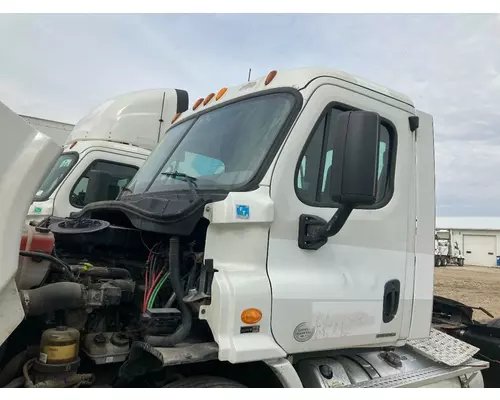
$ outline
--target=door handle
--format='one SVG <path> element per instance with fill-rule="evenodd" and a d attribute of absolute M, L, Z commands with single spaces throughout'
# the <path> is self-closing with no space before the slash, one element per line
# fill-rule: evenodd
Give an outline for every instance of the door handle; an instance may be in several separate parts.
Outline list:
<path fill-rule="evenodd" d="M 391 280 L 386 283 L 384 288 L 383 307 L 383 322 L 387 323 L 393 320 L 397 313 L 399 305 L 400 293 L 400 281 L 396 279 L 395 280 Z"/>

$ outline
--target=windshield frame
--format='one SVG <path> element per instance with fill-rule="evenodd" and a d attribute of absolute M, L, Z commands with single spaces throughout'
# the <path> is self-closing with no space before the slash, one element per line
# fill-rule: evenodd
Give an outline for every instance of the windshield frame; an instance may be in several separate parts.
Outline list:
<path fill-rule="evenodd" d="M 66 172 L 62 177 L 62 178 L 58 185 L 53 187 L 52 190 L 46 192 L 41 196 L 34 196 L 32 202 L 40 202 L 47 201 L 52 195 L 60 186 L 67 177 L 71 171 L 75 168 L 79 161 L 79 153 L 75 151 L 70 151 L 68 152 L 64 152 L 60 154 L 54 162 L 44 179 L 41 183 L 38 189 L 39 191 L 41 186 L 45 181 L 45 180 L 52 171 L 54 167 L 61 157 L 69 155 L 75 157 L 73 164 Z"/>
<path fill-rule="evenodd" d="M 291 129 L 302 107 L 304 99 L 299 90 L 291 87 L 281 87 L 264 90 L 237 97 L 222 103 L 197 112 L 177 122 L 166 130 L 164 136 L 168 135 L 168 132 L 178 126 L 192 121 L 191 124 L 168 154 L 165 157 L 164 161 L 142 193 L 133 194 L 126 196 L 132 198 L 138 196 L 147 194 L 148 196 L 157 195 L 168 192 L 184 192 L 189 190 L 187 185 L 185 189 L 179 189 L 149 192 L 149 190 L 163 169 L 165 165 L 196 123 L 196 120 L 207 113 L 217 110 L 224 107 L 255 98 L 275 94 L 290 94 L 293 98 L 293 103 L 291 108 L 285 121 L 277 133 L 275 138 L 261 164 L 256 170 L 253 176 L 243 185 L 222 186 L 219 188 L 203 188 L 197 189 L 197 192 L 222 192 L 226 193 L 229 191 L 238 192 L 251 191 L 258 188 L 258 184 L 265 175 Z"/>

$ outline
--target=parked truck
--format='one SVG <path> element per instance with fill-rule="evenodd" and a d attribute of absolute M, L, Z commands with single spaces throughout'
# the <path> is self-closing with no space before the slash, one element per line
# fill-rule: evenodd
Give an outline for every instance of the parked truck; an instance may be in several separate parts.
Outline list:
<path fill-rule="evenodd" d="M 450 230 L 437 230 L 435 236 L 435 266 L 438 267 L 444 266 L 453 265 L 463 266 L 465 261 L 463 254 L 461 252 L 457 241 L 452 242 L 452 238 Z"/>
<path fill-rule="evenodd" d="M 270 72 L 267 76 L 213 93 L 195 102 L 191 110 L 178 117 L 118 199 L 93 202 L 68 218 L 49 218 L 46 227 L 21 236 L 21 229 L 31 198 L 61 150 L 53 141 L 31 129 L 3 105 L 0 109 L 2 134 L 10 133 L 8 143 L 2 147 L 0 186 L 3 198 L 0 238 L 2 265 L 0 269 L 0 341 L 3 354 L 0 384 L 15 387 L 149 386 L 158 387 L 483 387 L 482 373 L 490 364 L 475 357 L 479 349 L 430 326 L 433 313 L 433 247 L 435 221 L 433 117 L 416 109 L 411 98 L 336 70 L 308 68 L 297 70 Z M 39 281 L 20 287 L 16 281 L 16 273 L 37 275 Z M 98 173 L 90 191 L 99 192 L 101 179 Z M 30 261 L 18 265 L 18 256 Z"/>
<path fill-rule="evenodd" d="M 123 188 L 128 184 L 153 149 L 162 138 L 165 128 L 176 114 L 185 111 L 188 106 L 188 92 L 178 89 L 161 88 L 125 93 L 107 100 L 92 110 L 79 121 L 67 137 L 63 146 L 63 151 L 46 175 L 34 197 L 26 218 L 27 222 L 39 222 L 49 216 L 66 217 L 72 212 L 80 211 L 86 204 L 94 201 L 115 199 Z M 89 192 L 89 187 L 94 184 L 91 177 L 98 171 L 107 174 L 107 184 L 102 186 L 100 192 Z"/>

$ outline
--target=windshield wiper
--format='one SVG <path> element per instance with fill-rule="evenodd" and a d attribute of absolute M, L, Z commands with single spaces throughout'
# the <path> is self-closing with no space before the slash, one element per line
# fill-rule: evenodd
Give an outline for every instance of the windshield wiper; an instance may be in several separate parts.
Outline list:
<path fill-rule="evenodd" d="M 168 177 L 176 179 L 179 179 L 187 183 L 193 195 L 193 201 L 194 201 L 200 197 L 197 191 L 197 186 L 196 182 L 197 178 L 191 176 L 180 172 L 176 171 L 174 172 L 162 172 L 161 174 Z"/>

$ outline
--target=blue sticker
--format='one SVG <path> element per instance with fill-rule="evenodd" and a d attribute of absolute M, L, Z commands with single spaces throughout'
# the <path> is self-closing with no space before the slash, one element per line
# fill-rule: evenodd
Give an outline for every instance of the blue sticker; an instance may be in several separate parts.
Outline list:
<path fill-rule="evenodd" d="M 236 205 L 236 214 L 237 218 L 246 219 L 250 218 L 249 217 L 250 210 L 249 206 L 245 205 Z"/>

